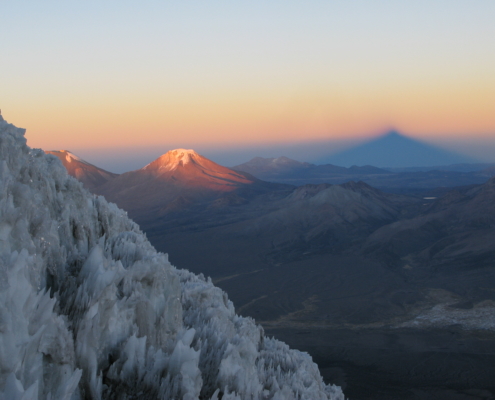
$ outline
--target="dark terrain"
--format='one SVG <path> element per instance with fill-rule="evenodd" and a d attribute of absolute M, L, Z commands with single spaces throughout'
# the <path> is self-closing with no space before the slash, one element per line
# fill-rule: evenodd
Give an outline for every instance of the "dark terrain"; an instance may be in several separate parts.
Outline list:
<path fill-rule="evenodd" d="M 341 386 L 349 399 L 356 400 L 374 399 L 387 400 L 414 400 L 418 399 L 431 400 L 460 400 L 493 399 L 495 391 L 494 369 L 495 355 L 495 334 L 484 332 L 467 332 L 454 326 L 449 328 L 425 330 L 411 329 L 357 329 L 335 328 L 328 329 L 282 328 L 265 328 L 266 333 L 281 339 L 294 347 L 311 354 L 318 365 L 325 380 Z"/>
<path fill-rule="evenodd" d="M 215 284 L 227 291 L 239 314 L 254 317 L 267 331 L 293 347 L 308 351 L 319 365 L 327 381 L 341 385 L 350 399 L 495 399 L 495 241 L 495 178 L 482 185 L 471 185 L 454 189 L 418 189 L 413 196 L 382 192 L 360 181 L 338 185 L 322 184 L 296 187 L 260 181 L 250 175 L 236 173 L 193 154 L 186 168 L 176 159 L 158 163 L 152 173 L 142 170 L 123 175 L 112 184 L 125 194 L 120 205 L 132 204 L 129 214 L 139 223 L 151 242 L 159 250 L 168 253 L 172 264 L 211 277 Z M 147 192 L 154 193 L 148 205 L 145 196 L 135 197 Z M 112 201 L 121 202 L 115 193 Z"/>
<path fill-rule="evenodd" d="M 213 276 L 215 284 L 226 290 L 240 314 L 255 317 L 268 333 L 296 348 L 310 353 L 318 364 L 326 381 L 341 385 L 349 399 L 494 399 L 495 334 L 488 330 L 465 330 L 457 324 L 437 327 L 399 328 L 402 323 L 431 308 L 452 296 L 455 303 L 468 308 L 484 299 L 494 297 L 495 274 L 492 268 L 432 276 L 426 271 L 415 276 L 407 270 L 392 270 L 381 264 L 358 257 L 322 255 L 275 265 L 250 249 L 232 241 L 215 246 L 214 239 L 207 241 L 199 234 L 186 237 L 197 245 L 181 244 L 180 236 L 169 243 L 171 261 L 176 265 L 185 265 L 195 272 Z M 234 247 L 230 252 L 225 248 L 230 245 Z"/>
<path fill-rule="evenodd" d="M 328 380 L 345 386 L 345 393 L 352 399 L 495 399 L 495 316 L 494 179 L 482 186 L 452 191 L 437 200 L 424 200 L 382 193 L 363 184 L 306 186 L 272 195 L 271 202 L 259 198 L 241 206 L 189 214 L 188 220 L 178 214 L 144 226 L 150 240 L 158 249 L 168 253 L 173 264 L 208 276 L 228 293 L 239 313 L 254 317 L 270 333 L 292 346 L 310 352 Z M 444 322 L 436 324 L 432 319 L 415 326 L 414 321 L 427 315 L 436 307 L 442 307 Z M 482 327 L 487 314 L 492 322 L 489 329 Z M 459 321 L 457 310 L 466 318 L 471 322 Z M 478 309 L 489 312 L 477 315 Z"/>

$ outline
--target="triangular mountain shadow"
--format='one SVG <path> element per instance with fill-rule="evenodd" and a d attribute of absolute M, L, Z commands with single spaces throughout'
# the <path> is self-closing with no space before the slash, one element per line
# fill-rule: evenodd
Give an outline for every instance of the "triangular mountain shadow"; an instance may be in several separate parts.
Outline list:
<path fill-rule="evenodd" d="M 349 167 L 353 165 L 372 165 L 378 167 L 401 167 L 424 166 L 431 166 L 479 162 L 478 160 L 459 154 L 441 148 L 403 135 L 393 130 L 379 137 L 336 154 L 318 160 L 319 165 L 329 163 Z"/>

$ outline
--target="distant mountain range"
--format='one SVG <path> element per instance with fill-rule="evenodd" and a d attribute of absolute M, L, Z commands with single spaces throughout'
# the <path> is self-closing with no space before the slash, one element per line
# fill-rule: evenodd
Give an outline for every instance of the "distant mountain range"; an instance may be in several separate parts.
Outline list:
<path fill-rule="evenodd" d="M 300 162 L 283 156 L 276 158 L 264 158 L 258 157 L 254 158 L 248 162 L 232 167 L 235 171 L 243 171 L 265 180 L 285 180 L 291 177 L 298 179 L 302 179 L 310 177 L 320 177 L 332 175 L 342 175 L 358 177 L 359 175 L 382 174 L 390 173 L 385 170 L 368 165 L 364 166 L 354 166 L 347 168 L 330 164 L 324 165 L 317 165 L 304 162 Z M 317 183 L 315 182 L 303 182 L 306 183 Z"/>
<path fill-rule="evenodd" d="M 95 193 L 104 195 L 136 216 L 143 210 L 147 213 L 151 208 L 159 215 L 176 212 L 207 200 L 217 199 L 215 205 L 230 204 L 239 204 L 254 195 L 281 188 L 274 183 L 299 186 L 306 184 L 319 184 L 324 183 L 339 184 L 351 181 L 363 181 L 374 187 L 384 190 L 402 193 L 421 193 L 432 188 L 463 186 L 482 183 L 495 174 L 495 168 L 489 164 L 462 164 L 440 167 L 432 170 L 426 167 L 415 167 L 393 170 L 374 167 L 370 165 L 345 167 L 330 164 L 316 165 L 291 159 L 286 157 L 270 158 L 257 157 L 246 163 L 229 168 L 217 164 L 192 150 L 176 149 L 168 152 L 141 169 L 119 175 L 104 170 L 80 158 L 67 150 L 46 151 L 60 159 L 70 174 L 80 180 L 86 188 Z M 461 173 L 457 170 L 471 171 Z"/>
<path fill-rule="evenodd" d="M 283 176 L 296 173 L 300 174 L 304 171 L 310 171 L 313 173 L 315 169 L 324 169 L 329 172 L 344 174 L 351 174 L 356 172 L 371 173 L 387 173 L 388 171 L 368 165 L 360 167 L 356 166 L 355 165 L 349 168 L 329 164 L 321 165 L 317 165 L 305 162 L 297 161 L 283 156 L 276 158 L 267 158 L 257 157 L 245 163 L 232 167 L 235 170 L 248 172 L 256 176 L 271 177 Z"/>
<path fill-rule="evenodd" d="M 445 165 L 465 163 L 476 163 L 478 160 L 452 152 L 446 150 L 403 135 L 396 131 L 391 131 L 377 138 L 341 152 L 321 159 L 319 163 L 322 164 L 330 163 L 349 167 L 353 165 L 371 165 L 382 168 L 389 167 L 395 167 L 399 168 L 404 167 L 429 166 Z"/>
<path fill-rule="evenodd" d="M 243 171 L 251 174 L 262 180 L 296 185 L 329 183 L 338 184 L 351 181 L 362 181 L 374 187 L 389 191 L 400 192 L 419 192 L 433 188 L 463 186 L 484 183 L 490 177 L 495 175 L 495 169 L 489 164 L 459 164 L 450 166 L 430 167 L 419 167 L 388 169 L 378 168 L 370 165 L 345 167 L 336 166 L 331 164 L 317 165 L 292 160 L 286 157 L 272 158 L 265 158 L 257 157 L 248 162 L 231 168 L 237 171 Z"/>

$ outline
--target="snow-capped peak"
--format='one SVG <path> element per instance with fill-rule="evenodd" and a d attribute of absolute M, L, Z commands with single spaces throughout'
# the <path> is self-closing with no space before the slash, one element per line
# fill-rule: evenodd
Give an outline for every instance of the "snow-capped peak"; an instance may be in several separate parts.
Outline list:
<path fill-rule="evenodd" d="M 169 163 L 172 162 L 178 165 L 181 160 L 184 166 L 190 162 L 192 157 L 197 157 L 199 156 L 194 150 L 190 149 L 177 149 L 167 152 L 167 155 L 168 153 L 170 159 Z"/>
<path fill-rule="evenodd" d="M 156 160 L 146 166 L 142 169 L 147 169 L 152 166 L 162 171 L 171 171 L 175 170 L 180 166 L 184 166 L 203 157 L 191 149 L 184 149 L 180 148 L 178 149 L 171 150 L 164 154 Z"/>

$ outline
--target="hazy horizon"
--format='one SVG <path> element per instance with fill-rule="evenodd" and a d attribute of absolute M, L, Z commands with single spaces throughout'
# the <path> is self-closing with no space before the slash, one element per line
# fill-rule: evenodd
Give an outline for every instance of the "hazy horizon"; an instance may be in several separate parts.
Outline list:
<path fill-rule="evenodd" d="M 178 143 L 169 147 L 150 147 L 86 149 L 66 149 L 87 161 L 99 167 L 115 173 L 122 173 L 141 168 L 170 150 L 178 148 L 191 148 L 202 155 L 221 165 L 230 167 L 244 163 L 255 157 L 274 158 L 284 156 L 298 161 L 316 164 L 323 164 L 330 163 L 324 160 L 361 144 L 372 142 L 383 135 L 370 138 L 339 140 L 315 141 L 305 141 L 289 143 L 273 143 L 266 145 L 252 146 L 228 147 L 185 146 Z M 486 163 L 495 163 L 495 139 L 476 144 L 463 142 L 454 143 L 450 141 L 447 146 L 443 143 L 419 141 L 472 159 L 471 162 Z M 446 165 L 442 163 L 436 163 L 424 165 L 419 161 L 413 166 L 422 167 L 427 166 Z M 347 166 L 352 165 L 347 163 L 336 163 L 336 165 Z M 63 148 L 43 149 L 46 150 L 60 150 Z M 393 167 L 396 165 L 383 165 L 383 167 Z M 363 162 L 356 165 L 364 165 Z"/>

